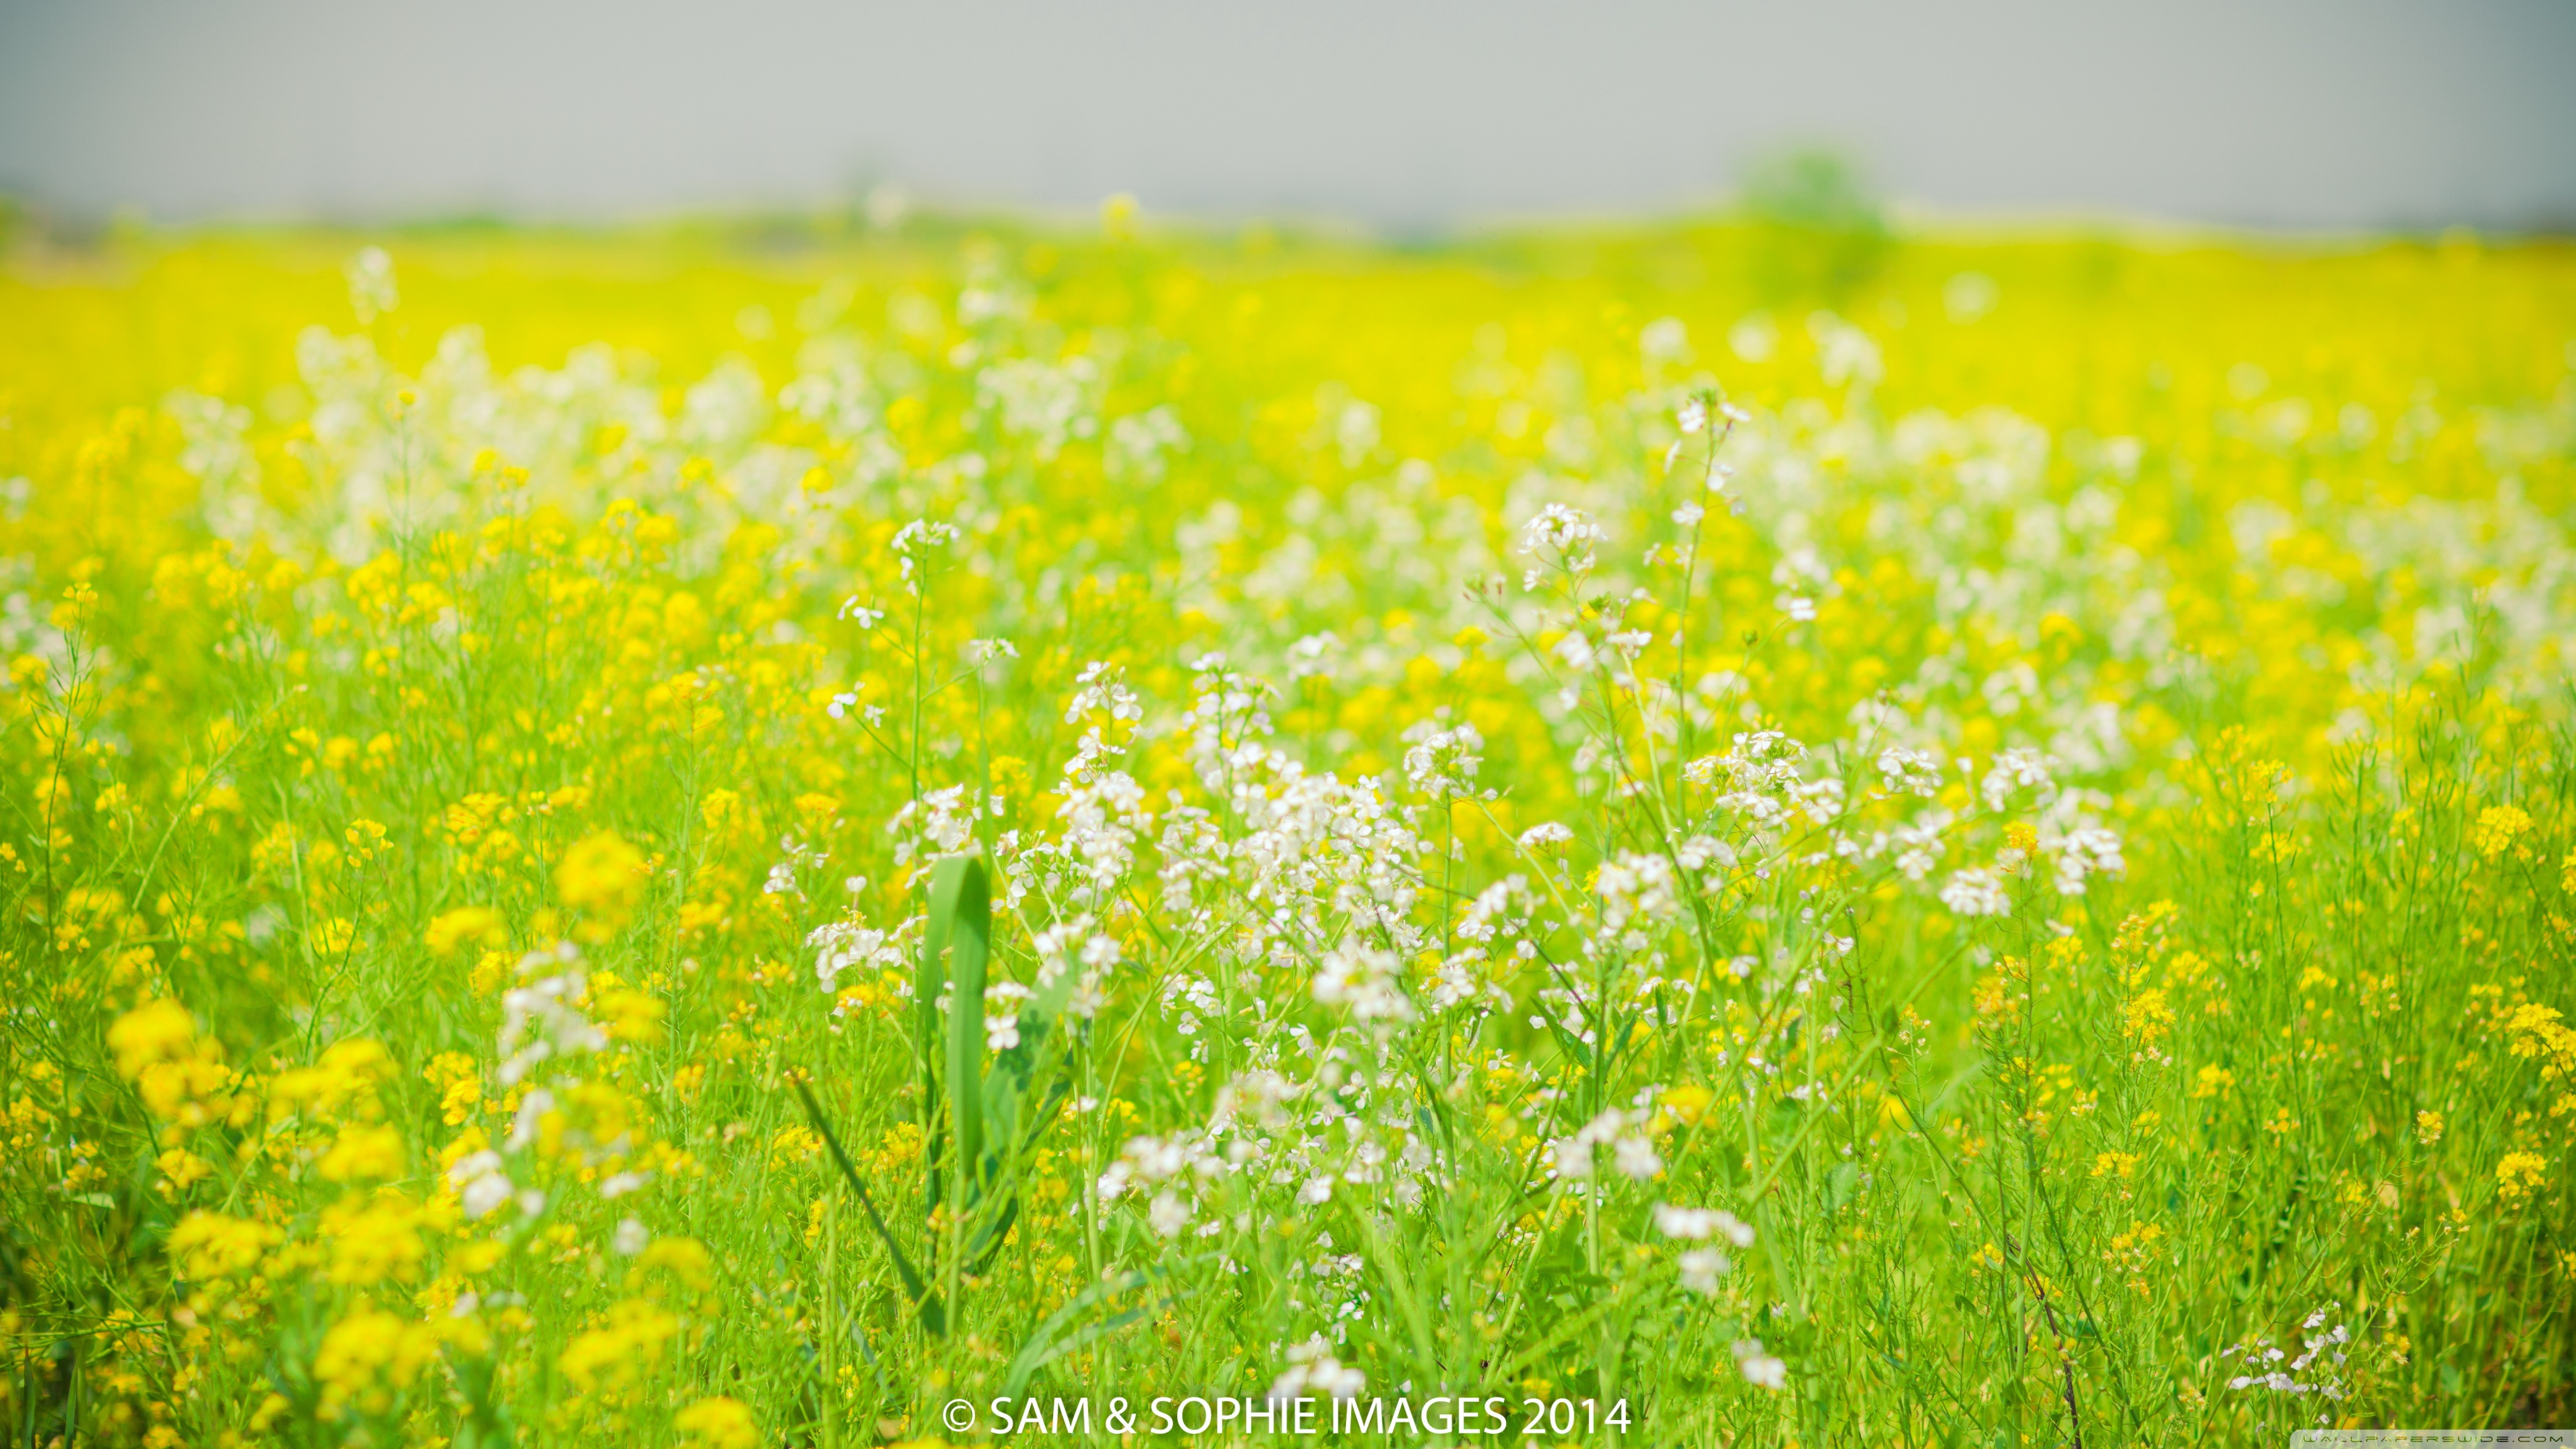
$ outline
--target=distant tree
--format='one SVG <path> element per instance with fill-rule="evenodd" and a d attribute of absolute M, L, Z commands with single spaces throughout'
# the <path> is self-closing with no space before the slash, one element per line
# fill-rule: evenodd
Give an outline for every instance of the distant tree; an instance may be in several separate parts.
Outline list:
<path fill-rule="evenodd" d="M 1755 288 L 1770 301 L 1820 300 L 1837 303 L 1866 287 L 1883 270 L 1897 243 L 1883 204 L 1858 163 L 1832 148 L 1794 147 L 1763 157 L 1749 168 L 1738 200 L 1753 233 L 1748 255 Z"/>

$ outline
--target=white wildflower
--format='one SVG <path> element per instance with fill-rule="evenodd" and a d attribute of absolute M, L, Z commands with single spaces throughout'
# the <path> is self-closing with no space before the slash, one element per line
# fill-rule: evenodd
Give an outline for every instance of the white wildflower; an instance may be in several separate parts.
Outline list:
<path fill-rule="evenodd" d="M 1607 538 L 1604 532 L 1587 514 L 1563 504 L 1550 503 L 1522 527 L 1522 553 L 1553 564 L 1578 577 L 1589 574 L 1595 565 L 1597 546 Z M 1526 588 L 1534 588 L 1538 572 L 1534 568 L 1525 580 Z"/>
<path fill-rule="evenodd" d="M 369 246 L 352 255 L 345 268 L 349 299 L 361 326 L 370 325 L 379 317 L 396 309 L 399 301 L 393 264 L 387 252 L 379 247 Z"/>
<path fill-rule="evenodd" d="M 1657 1229 L 1666 1236 L 1689 1241 L 1704 1241 L 1721 1233 L 1738 1247 L 1750 1246 L 1754 1239 L 1754 1230 L 1724 1210 L 1680 1207 L 1659 1203 L 1652 1211 Z"/>
<path fill-rule="evenodd" d="M 1981 868 L 1967 868 L 1955 872 L 1938 894 L 1942 904 L 1956 914 L 1969 917 L 1998 916 L 2009 914 L 2011 903 L 2002 881 L 1994 872 Z"/>
<path fill-rule="evenodd" d="M 560 1057 L 603 1050 L 609 1045 L 606 1034 L 572 1004 L 586 995 L 586 977 L 578 966 L 578 950 L 566 942 L 554 948 L 530 953 L 517 964 L 521 976 L 531 976 L 551 965 L 567 968 L 535 979 L 503 995 L 504 1021 L 499 1043 L 503 1059 L 496 1074 L 501 1086 L 514 1086 L 543 1062 Z"/>
<path fill-rule="evenodd" d="M 1719 1290 L 1719 1280 L 1732 1266 L 1723 1251 L 1713 1248 L 1701 1248 L 1686 1252 L 1678 1258 L 1679 1280 L 1684 1289 L 1707 1296 L 1715 1296 Z"/>
<path fill-rule="evenodd" d="M 1746 1379 L 1757 1386 L 1776 1391 L 1784 1389 L 1786 1382 L 1786 1366 L 1782 1360 L 1765 1352 L 1761 1339 L 1748 1339 L 1735 1342 L 1731 1348 Z"/>
<path fill-rule="evenodd" d="M 1384 1022 L 1403 1023 L 1413 1021 L 1418 1013 L 1399 985 L 1399 962 L 1392 952 L 1366 946 L 1340 948 L 1324 956 L 1311 985 L 1313 999 L 1324 1005 L 1348 1005 L 1356 1019 L 1365 1023 Z"/>
<path fill-rule="evenodd" d="M 1417 790 L 1443 799 L 1473 794 L 1476 774 L 1482 762 L 1483 737 L 1470 722 L 1443 729 L 1429 719 L 1410 727 L 1401 738 L 1409 747 L 1403 762 L 1408 779 Z"/>
<path fill-rule="evenodd" d="M 1338 1399 L 1352 1399 L 1366 1386 L 1365 1374 L 1356 1367 L 1341 1365 L 1320 1333 L 1287 1349 L 1288 1368 L 1277 1377 L 1265 1396 L 1273 1401 L 1296 1400 L 1317 1392 Z"/>
<path fill-rule="evenodd" d="M 469 1220 L 479 1220 L 509 1201 L 517 1189 L 506 1173 L 504 1161 L 499 1153 L 486 1149 L 461 1158 L 448 1170 L 448 1181 L 458 1192 L 463 1211 Z"/>
<path fill-rule="evenodd" d="M 2119 878 L 2126 871 L 2120 838 L 2111 831 L 2098 827 L 2081 827 L 2053 840 L 2042 841 L 2040 848 L 2054 863 L 2056 888 L 2063 895 L 2085 894 L 2087 878 L 2097 875 Z"/>

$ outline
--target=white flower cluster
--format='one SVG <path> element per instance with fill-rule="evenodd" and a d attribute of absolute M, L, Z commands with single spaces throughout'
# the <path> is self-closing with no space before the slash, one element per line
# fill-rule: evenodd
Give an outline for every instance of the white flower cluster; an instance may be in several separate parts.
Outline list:
<path fill-rule="evenodd" d="M 1444 800 L 1473 795 L 1476 791 L 1475 779 L 1482 760 L 1483 738 L 1473 724 L 1464 722 L 1446 728 L 1427 718 L 1408 729 L 1401 738 L 1408 747 L 1403 763 L 1408 781 L 1419 792 Z M 1494 798 L 1493 792 L 1487 790 L 1485 798 Z"/>
<path fill-rule="evenodd" d="M 548 949 L 528 953 L 515 968 L 525 983 L 503 995 L 504 1021 L 499 1039 L 502 1059 L 497 1074 L 501 1086 L 513 1086 L 548 1061 L 604 1049 L 609 1044 L 605 1033 L 574 1004 L 586 996 L 587 982 L 577 945 L 564 941 Z"/>
<path fill-rule="evenodd" d="M 1522 552 L 1578 580 L 1592 573 L 1597 565 L 1597 548 L 1608 536 L 1588 514 L 1566 505 L 1550 502 L 1524 524 L 1521 532 Z M 1541 567 L 1532 567 L 1524 573 L 1524 591 L 1535 591 L 1544 575 Z"/>
<path fill-rule="evenodd" d="M 1615 938 L 1621 948 L 1634 951 L 1647 949 L 1650 940 L 1641 928 L 1667 924 L 1679 916 L 1681 907 L 1674 863 L 1663 855 L 1623 851 L 1600 866 L 1595 887 L 1601 901 L 1601 923 L 1605 937 Z"/>
<path fill-rule="evenodd" d="M 894 859 L 899 866 L 961 852 L 974 834 L 975 806 L 963 784 L 925 792 L 920 798 L 904 805 L 887 824 L 888 833 L 894 838 Z"/>
<path fill-rule="evenodd" d="M 1118 1159 L 1105 1170 L 1094 1187 L 1101 1202 L 1114 1203 L 1132 1192 L 1152 1194 L 1147 1211 L 1148 1222 L 1158 1236 L 1176 1237 L 1193 1218 L 1196 1184 L 1224 1175 L 1228 1165 L 1211 1151 L 1206 1133 L 1187 1131 L 1168 1138 L 1144 1136 L 1129 1140 Z"/>
<path fill-rule="evenodd" d="M 829 861 L 828 853 L 812 848 L 791 835 L 780 839 L 779 846 L 784 858 L 771 866 L 763 885 L 763 893 L 767 895 L 791 895 L 801 897 L 805 894 L 798 884 L 799 872 L 816 872 Z"/>
<path fill-rule="evenodd" d="M 1737 1341 L 1730 1346 L 1746 1381 L 1773 1392 L 1784 1390 L 1786 1386 L 1786 1366 L 1783 1360 L 1766 1352 L 1762 1340 L 1756 1338 Z"/>
<path fill-rule="evenodd" d="M 1344 1400 L 1355 1397 L 1366 1387 L 1366 1376 L 1358 1367 L 1342 1365 L 1333 1354 L 1329 1343 L 1319 1334 L 1289 1348 L 1285 1355 L 1288 1366 L 1274 1381 L 1266 1396 L 1272 1400 L 1295 1400 L 1317 1393 Z"/>
<path fill-rule="evenodd" d="M 1634 1181 L 1648 1181 L 1664 1171 L 1663 1161 L 1646 1131 L 1648 1114 L 1607 1107 L 1572 1134 L 1551 1144 L 1555 1175 L 1563 1179 L 1586 1180 L 1593 1178 L 1598 1150 L 1609 1148 L 1614 1171 Z"/>
<path fill-rule="evenodd" d="M 2053 862 L 2055 887 L 2062 895 L 2083 896 L 2088 878 L 2102 876 L 2117 879 L 2126 872 L 2119 836 L 2098 826 L 2084 826 L 2054 838 L 2042 838 L 2039 849 Z"/>
<path fill-rule="evenodd" d="M 506 1162 L 498 1151 L 484 1149 L 463 1156 L 449 1168 L 448 1181 L 458 1192 L 462 1207 L 469 1220 L 481 1220 L 517 1196 L 519 1191 L 508 1175 Z M 528 1217 L 543 1209 L 543 1194 L 531 1191 L 531 1199 L 522 1205 Z"/>
<path fill-rule="evenodd" d="M 1653 1211 L 1656 1228 L 1665 1237 L 1701 1244 L 1720 1234 L 1737 1247 L 1749 1246 L 1755 1239 L 1754 1229 L 1723 1210 L 1657 1204 Z M 1710 1245 L 1686 1250 L 1677 1261 L 1679 1280 L 1686 1290 L 1713 1297 L 1719 1290 L 1719 1279 L 1732 1267 L 1724 1251 Z"/>
<path fill-rule="evenodd" d="M 1010 359 L 984 368 L 975 376 L 979 407 L 996 414 L 1006 433 L 1031 440 L 1038 461 L 1052 460 L 1068 441 L 1093 437 L 1099 432 L 1098 395 L 1103 378 L 1096 360 L 1078 354 L 1054 365 L 1031 358 Z M 1131 435 L 1127 442 L 1130 458 L 1139 445 L 1158 457 L 1163 428 L 1149 423 L 1143 436 Z M 1172 422 L 1168 432 L 1178 435 L 1177 422 Z"/>
<path fill-rule="evenodd" d="M 2344 1347 L 2351 1340 L 2349 1324 L 2324 1327 L 2340 1304 L 2330 1304 L 2313 1312 L 2301 1325 L 2302 1351 L 2294 1358 L 2267 1336 L 2232 1345 L 2221 1353 L 2221 1359 L 2234 1358 L 2257 1372 L 2238 1375 L 2227 1380 L 2227 1388 L 2236 1391 L 2259 1389 L 2293 1395 L 2315 1394 L 2326 1400 L 2341 1400 L 2346 1393 L 2339 1371 L 2348 1359 Z M 2312 1381 L 2301 1377 L 2322 1363 L 2328 1368 L 2326 1374 Z"/>
<path fill-rule="evenodd" d="M 566 941 L 525 955 L 515 968 L 525 983 L 504 993 L 498 1080 L 502 1086 L 517 1086 L 576 1057 L 607 1050 L 608 1035 L 580 1009 L 589 988 L 578 946 Z M 525 1218 L 535 1218 L 546 1209 L 547 1194 L 512 1180 L 512 1160 L 545 1139 L 594 1168 L 628 1152 L 633 1145 L 627 1133 L 599 1142 L 579 1125 L 548 1121 L 562 1105 L 556 1089 L 578 1086 L 572 1079 L 554 1074 L 521 1094 L 510 1132 L 501 1149 L 486 1148 L 463 1155 L 445 1174 L 468 1220 L 479 1220 L 514 1201 Z M 596 1187 L 603 1199 L 613 1200 L 644 1186 L 647 1174 L 623 1170 L 601 1176 Z"/>
<path fill-rule="evenodd" d="M 1345 947 L 1327 953 L 1317 971 L 1310 992 L 1320 1004 L 1347 1007 L 1355 1019 L 1365 1024 L 1409 1023 L 1419 1014 L 1400 986 L 1400 965 L 1392 953 L 1366 946 Z"/>
<path fill-rule="evenodd" d="M 1943 770 L 1936 757 L 1928 752 L 1890 745 L 1879 753 L 1876 764 L 1885 781 L 1885 787 L 1892 793 L 1903 793 L 1928 798 L 1936 794 L 1942 782 Z"/>
<path fill-rule="evenodd" d="M 954 546 L 963 535 L 953 524 L 925 519 L 917 519 L 901 527 L 888 546 L 898 558 L 902 577 L 908 588 L 918 595 L 924 587 L 931 557 Z"/>
<path fill-rule="evenodd" d="M 875 972 L 894 995 L 910 995 L 910 979 L 905 970 L 913 953 L 913 941 L 925 919 L 916 916 L 892 930 L 873 929 L 855 920 L 834 921 L 817 927 L 808 934 L 805 944 L 816 952 L 816 975 L 824 993 L 835 992 L 844 973 L 860 967 Z"/>
<path fill-rule="evenodd" d="M 1032 949 L 1037 958 L 1036 985 L 1041 989 L 1051 989 L 1067 971 L 1078 971 L 1077 981 L 1066 999 L 1068 1012 L 1086 1019 L 1096 1014 L 1104 999 L 1106 978 L 1121 961 L 1122 949 L 1117 938 L 1097 931 L 1092 917 L 1085 913 L 1041 929 L 1032 939 Z"/>
<path fill-rule="evenodd" d="M 1991 870 L 1979 867 L 1969 867 L 1954 872 L 1938 894 L 1940 902 L 1952 912 L 1963 917 L 2003 916 L 2010 914 L 2012 903 L 2001 877 Z"/>

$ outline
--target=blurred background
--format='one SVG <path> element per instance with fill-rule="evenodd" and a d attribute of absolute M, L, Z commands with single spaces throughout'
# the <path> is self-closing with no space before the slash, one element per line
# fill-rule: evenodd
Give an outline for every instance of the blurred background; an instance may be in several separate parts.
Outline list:
<path fill-rule="evenodd" d="M 832 0 L 454 0 L 396 5 L 323 0 L 0 0 L 0 192 L 62 217 L 381 221 L 484 215 L 600 221 L 713 209 L 916 205 L 1072 208 L 1131 191 L 1154 213 L 1342 217 L 1400 235 L 1495 220 L 1669 212 L 1763 191 L 1783 207 L 1832 207 L 1853 185 L 1939 215 L 2017 219 L 2116 216 L 2274 228 L 2567 230 L 2576 225 L 2576 5 L 2564 0 L 2170 0 L 2122 7 L 2009 0 L 1771 4 L 1389 0 L 836 3 Z"/>

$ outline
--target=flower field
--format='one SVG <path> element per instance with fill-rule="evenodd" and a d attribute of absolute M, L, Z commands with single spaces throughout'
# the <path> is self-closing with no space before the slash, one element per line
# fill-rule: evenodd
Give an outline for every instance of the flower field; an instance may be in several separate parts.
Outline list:
<path fill-rule="evenodd" d="M 2554 245 L 1819 233 L 1755 222 L 1538 232 L 1417 246 L 1156 228 L 1114 205 L 1098 227 L 753 228 L 154 235 L 16 246 L 0 293 L 0 1442 L 74 1446 L 1320 1442 L 1700 1445 L 2279 1444 L 2294 1427 L 2576 1425 L 2576 251 Z M 1282 1432 L 1277 1404 L 1399 1415 Z M 1238 1415 L 1156 1426 L 1149 1404 L 1195 1397 Z"/>

